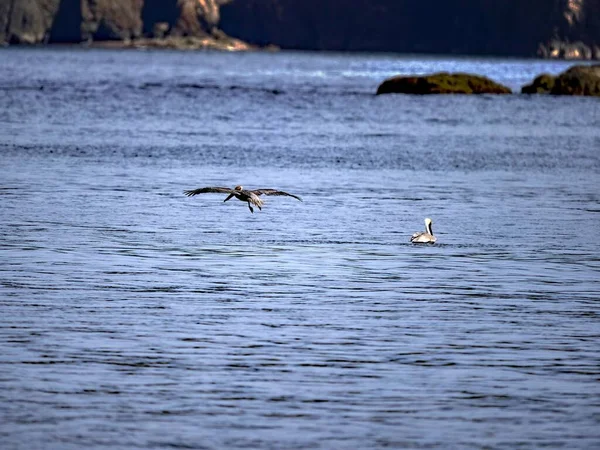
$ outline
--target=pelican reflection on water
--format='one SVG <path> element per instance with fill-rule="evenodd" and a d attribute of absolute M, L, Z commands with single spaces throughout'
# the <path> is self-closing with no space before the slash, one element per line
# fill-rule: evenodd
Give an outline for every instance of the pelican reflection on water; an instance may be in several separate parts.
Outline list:
<path fill-rule="evenodd" d="M 426 230 L 425 232 L 417 232 L 412 235 L 410 242 L 415 243 L 435 243 L 437 239 L 433 234 L 432 227 L 432 220 L 429 218 L 424 219 Z"/>
<path fill-rule="evenodd" d="M 247 190 L 243 188 L 244 187 L 239 185 L 234 188 L 216 187 L 207 187 L 184 191 L 184 194 L 189 197 L 205 193 L 219 193 L 230 194 L 224 199 L 224 203 L 234 197 L 241 201 L 247 202 L 249 208 L 252 213 L 254 212 L 252 205 L 257 206 L 261 211 L 264 202 L 260 197 L 261 195 L 284 196 L 292 197 L 300 201 L 303 201 L 300 197 L 286 192 L 274 189 L 263 189 Z"/>

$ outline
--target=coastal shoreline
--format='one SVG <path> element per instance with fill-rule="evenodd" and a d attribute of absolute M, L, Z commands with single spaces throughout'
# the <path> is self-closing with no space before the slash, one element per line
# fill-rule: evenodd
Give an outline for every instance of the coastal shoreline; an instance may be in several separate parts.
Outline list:
<path fill-rule="evenodd" d="M 181 50 L 211 49 L 229 51 L 275 50 L 279 48 L 288 50 L 414 54 L 519 57 L 570 60 L 600 60 L 600 4 L 583 0 L 562 5 L 551 5 L 541 0 L 529 2 L 493 2 L 489 0 L 469 0 L 465 2 L 434 0 L 427 6 L 404 0 L 382 0 L 376 3 L 358 2 L 341 8 L 329 0 L 313 4 L 288 0 L 259 1 L 253 0 L 104 0 L 100 2 L 88 0 L 13 0 L 0 5 L 0 45 L 29 45 L 82 44 L 94 47 L 123 48 L 171 48 Z"/>

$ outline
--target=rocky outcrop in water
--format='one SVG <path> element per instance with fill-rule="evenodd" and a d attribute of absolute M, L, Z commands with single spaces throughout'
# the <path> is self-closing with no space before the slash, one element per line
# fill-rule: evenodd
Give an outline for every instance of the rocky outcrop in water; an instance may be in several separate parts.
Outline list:
<path fill-rule="evenodd" d="M 417 94 L 421 95 L 428 94 L 509 94 L 512 92 L 509 88 L 483 76 L 461 73 L 451 73 L 442 72 L 434 74 L 421 76 L 399 76 L 388 79 L 379 85 L 376 95 L 393 93 L 412 94 Z"/>
<path fill-rule="evenodd" d="M 521 92 L 525 94 L 537 94 L 550 93 L 554 85 L 555 81 L 555 76 L 548 74 L 541 74 L 535 78 L 531 84 L 522 87 Z"/>
<path fill-rule="evenodd" d="M 572 67 L 555 77 L 545 74 L 536 77 L 530 85 L 525 86 L 521 89 L 521 93 L 530 94 L 572 95 L 581 96 L 596 96 L 600 97 L 600 64 L 590 66 L 586 65 L 577 65 Z"/>
<path fill-rule="evenodd" d="M 217 33 L 201 37 L 193 36 L 173 36 L 146 38 L 137 39 L 116 43 L 113 41 L 105 41 L 91 44 L 96 47 L 100 47 L 139 48 L 154 48 L 165 49 L 188 50 L 213 50 L 236 51 L 246 51 L 254 48 L 248 44 L 231 37 L 224 35 L 220 38 Z"/>

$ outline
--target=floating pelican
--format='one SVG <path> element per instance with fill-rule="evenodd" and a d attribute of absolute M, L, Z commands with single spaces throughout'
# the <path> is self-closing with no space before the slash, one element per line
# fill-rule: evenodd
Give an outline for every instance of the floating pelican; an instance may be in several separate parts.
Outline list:
<path fill-rule="evenodd" d="M 432 229 L 432 220 L 429 218 L 424 219 L 426 230 L 425 232 L 417 232 L 412 235 L 410 242 L 415 243 L 435 243 L 437 239 L 433 234 Z"/>
<path fill-rule="evenodd" d="M 249 208 L 252 213 L 254 212 L 252 205 L 257 206 L 261 211 L 264 201 L 259 197 L 262 195 L 285 196 L 289 196 L 301 201 L 303 200 L 298 196 L 274 189 L 265 189 L 247 190 L 243 189 L 243 186 L 238 185 L 233 189 L 222 187 L 207 187 L 184 191 L 184 194 L 188 196 L 193 196 L 204 193 L 221 193 L 230 194 L 225 198 L 224 202 L 229 201 L 232 197 L 236 197 L 238 200 L 247 202 Z"/>

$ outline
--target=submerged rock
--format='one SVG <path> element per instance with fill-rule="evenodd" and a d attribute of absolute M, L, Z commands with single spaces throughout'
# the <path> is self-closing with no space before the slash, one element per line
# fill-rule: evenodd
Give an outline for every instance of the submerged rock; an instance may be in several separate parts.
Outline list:
<path fill-rule="evenodd" d="M 600 96 L 600 64 L 594 65 L 577 65 L 570 68 L 557 76 L 543 74 L 535 78 L 531 84 L 522 87 L 521 92 L 528 94 L 574 95 L 583 96 Z"/>
<path fill-rule="evenodd" d="M 506 94 L 512 93 L 511 89 L 492 80 L 486 77 L 467 73 L 453 73 L 442 72 L 434 74 L 419 76 L 399 76 L 388 79 L 379 85 L 376 95 L 392 93 L 417 94 Z"/>

